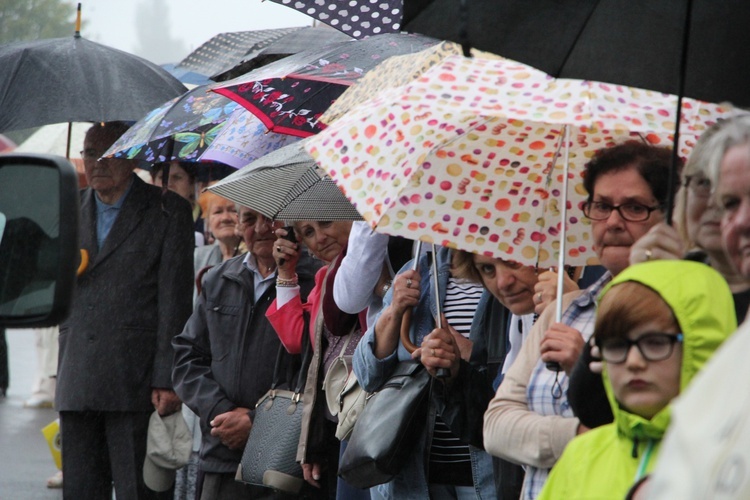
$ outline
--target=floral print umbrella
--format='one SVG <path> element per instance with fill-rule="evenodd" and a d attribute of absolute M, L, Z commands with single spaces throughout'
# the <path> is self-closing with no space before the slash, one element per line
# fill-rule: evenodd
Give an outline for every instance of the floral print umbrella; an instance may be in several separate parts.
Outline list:
<path fill-rule="evenodd" d="M 231 166 L 235 168 L 241 168 L 262 157 L 285 146 L 299 141 L 301 137 L 270 132 L 268 130 L 259 118 L 240 106 L 229 116 L 222 129 L 200 157 L 200 161 L 217 161 Z"/>
<path fill-rule="evenodd" d="M 105 152 L 104 156 L 139 160 L 143 162 L 153 163 L 174 160 L 196 160 L 215 139 L 230 114 L 239 106 L 235 103 L 216 94 L 207 92 L 207 86 L 198 86 L 179 97 L 172 100 L 153 110 L 136 123 Z"/>
<path fill-rule="evenodd" d="M 435 39 L 419 35 L 389 34 L 353 41 L 336 43 L 325 49 L 305 51 L 267 65 L 235 79 L 216 86 L 213 91 L 237 102 L 259 117 L 270 131 L 304 137 L 315 134 L 325 127 L 318 119 L 347 88 L 357 82 L 366 73 L 390 56 L 408 54 L 421 51 L 440 42 Z"/>
<path fill-rule="evenodd" d="M 669 146 L 674 125 L 676 97 L 640 89 L 576 80 L 555 79 L 540 71 L 513 61 L 450 56 L 407 86 L 386 91 L 333 123 L 327 130 L 308 141 L 307 149 L 363 216 L 378 231 L 547 268 L 557 264 L 561 232 L 566 236 L 565 262 L 574 265 L 595 264 L 589 221 L 583 218 L 581 207 L 587 195 L 582 184 L 583 167 L 598 148 L 633 139 Z M 684 104 L 680 154 L 687 157 L 699 134 L 719 118 L 732 115 L 733 109 L 686 99 Z M 569 192 L 561 192 L 566 166 L 562 164 L 567 148 Z M 568 209 L 564 228 L 560 216 L 563 202 Z M 562 138 L 567 127 L 570 140 L 566 145 Z"/>
<path fill-rule="evenodd" d="M 280 134 L 269 133 L 260 120 L 236 103 L 220 95 L 208 92 L 209 86 L 200 86 L 152 111 L 133 126 L 105 152 L 104 156 L 133 159 L 146 163 L 154 163 L 174 160 L 183 161 L 219 161 L 235 168 L 239 168 L 271 151 L 297 140 L 298 138 Z"/>

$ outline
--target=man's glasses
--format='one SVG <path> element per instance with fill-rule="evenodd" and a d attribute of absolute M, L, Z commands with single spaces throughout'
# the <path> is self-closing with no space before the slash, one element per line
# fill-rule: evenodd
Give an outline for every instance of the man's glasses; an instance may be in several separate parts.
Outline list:
<path fill-rule="evenodd" d="M 100 158 L 106 151 L 101 151 L 93 149 L 85 149 L 81 151 L 80 152 L 81 158 L 84 159 L 93 159 L 95 160 Z"/>
<path fill-rule="evenodd" d="M 592 220 L 605 220 L 609 218 L 612 212 L 616 210 L 624 220 L 632 222 L 639 222 L 647 220 L 650 216 L 651 212 L 662 209 L 662 205 L 658 205 L 650 207 L 642 204 L 630 202 L 618 205 L 612 205 L 605 202 L 595 201 L 589 201 L 584 204 L 583 211 L 585 216 Z"/>
<path fill-rule="evenodd" d="M 694 175 L 692 176 L 686 176 L 685 179 L 684 186 L 689 189 L 697 196 L 703 198 L 707 198 L 711 196 L 712 189 L 712 185 L 711 181 L 702 175 Z"/>
<path fill-rule="evenodd" d="M 603 359 L 609 363 L 618 364 L 625 362 L 632 346 L 636 346 L 645 360 L 650 361 L 659 361 L 664 360 L 670 357 L 676 343 L 681 343 L 684 339 L 683 334 L 655 333 L 647 333 L 634 340 L 623 338 L 609 338 L 596 342 L 599 348 Z"/>

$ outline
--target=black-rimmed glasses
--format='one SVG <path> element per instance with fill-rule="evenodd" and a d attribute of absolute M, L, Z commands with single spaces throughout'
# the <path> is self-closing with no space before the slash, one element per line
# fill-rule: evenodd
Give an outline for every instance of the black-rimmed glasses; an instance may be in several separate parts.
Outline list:
<path fill-rule="evenodd" d="M 584 204 L 583 211 L 585 216 L 592 220 L 605 220 L 609 218 L 612 212 L 616 210 L 624 220 L 632 222 L 639 222 L 647 220 L 650 216 L 651 212 L 662 209 L 662 205 L 651 206 L 651 207 L 638 203 L 631 202 L 618 205 L 612 205 L 608 203 L 599 201 L 589 201 Z"/>
<path fill-rule="evenodd" d="M 632 346 L 636 346 L 643 357 L 648 361 L 659 361 L 664 360 L 670 357 L 676 343 L 681 343 L 684 338 L 683 334 L 657 333 L 647 333 L 634 340 L 623 338 L 609 338 L 596 342 L 599 348 L 603 359 L 609 363 L 618 364 L 625 362 Z"/>

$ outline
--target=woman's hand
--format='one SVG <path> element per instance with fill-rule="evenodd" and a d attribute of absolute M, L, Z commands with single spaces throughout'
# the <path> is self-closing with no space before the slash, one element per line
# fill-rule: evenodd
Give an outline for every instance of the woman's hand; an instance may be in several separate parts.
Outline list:
<path fill-rule="evenodd" d="M 420 284 L 421 278 L 419 273 L 415 270 L 408 270 L 395 277 L 392 285 L 393 291 L 392 301 L 390 305 L 395 315 L 402 316 L 405 311 L 416 306 L 418 304 L 421 293 L 420 288 Z"/>
<path fill-rule="evenodd" d="M 436 328 L 431 333 L 424 337 L 421 347 L 412 353 L 412 358 L 420 360 L 432 377 L 437 377 L 437 369 L 444 368 L 449 369 L 451 380 L 459 374 L 461 358 L 468 362 L 474 342 L 465 338 L 443 320 L 447 328 Z"/>
<path fill-rule="evenodd" d="M 534 287 L 534 300 L 535 308 L 534 313 L 541 314 L 548 305 L 555 301 L 557 297 L 557 287 L 558 273 L 552 268 L 549 270 L 541 273 L 538 277 L 538 281 Z M 576 283 L 569 277 L 567 272 L 563 272 L 563 293 L 574 291 L 579 289 Z"/>
<path fill-rule="evenodd" d="M 643 236 L 631 246 L 630 255 L 630 263 L 631 265 L 651 260 L 677 260 L 682 258 L 686 251 L 685 245 L 676 229 L 662 222 L 654 226 Z"/>
<path fill-rule="evenodd" d="M 409 270 L 395 277 L 392 287 L 392 301 L 381 313 L 375 326 L 375 343 L 374 354 L 377 359 L 382 359 L 392 354 L 400 342 L 400 332 L 405 312 L 418 304 L 420 295 L 420 274 L 414 270 Z"/>
<path fill-rule="evenodd" d="M 299 245 L 285 238 L 289 234 L 286 228 L 280 228 L 275 231 L 277 238 L 274 243 L 273 256 L 277 264 L 278 276 L 283 279 L 293 279 L 295 272 L 297 263 L 300 257 Z"/>
<path fill-rule="evenodd" d="M 579 331 L 569 326 L 562 323 L 553 323 L 545 333 L 541 342 L 540 347 L 541 358 L 545 363 L 554 362 L 558 362 L 569 376 L 584 347 L 584 341 Z"/>

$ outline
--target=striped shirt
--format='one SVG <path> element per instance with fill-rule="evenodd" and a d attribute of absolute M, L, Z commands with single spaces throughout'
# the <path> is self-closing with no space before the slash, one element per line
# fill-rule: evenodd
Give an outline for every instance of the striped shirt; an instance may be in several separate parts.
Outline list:
<path fill-rule="evenodd" d="M 450 430 L 441 418 L 437 416 L 433 432 L 433 437 L 430 449 L 429 483 L 448 484 L 459 486 L 471 486 L 473 482 L 470 457 L 468 445 L 461 442 Z M 471 324 L 483 290 L 483 286 L 449 277 L 446 292 L 446 296 L 443 306 L 443 312 L 449 325 L 465 338 L 469 337 Z"/>

